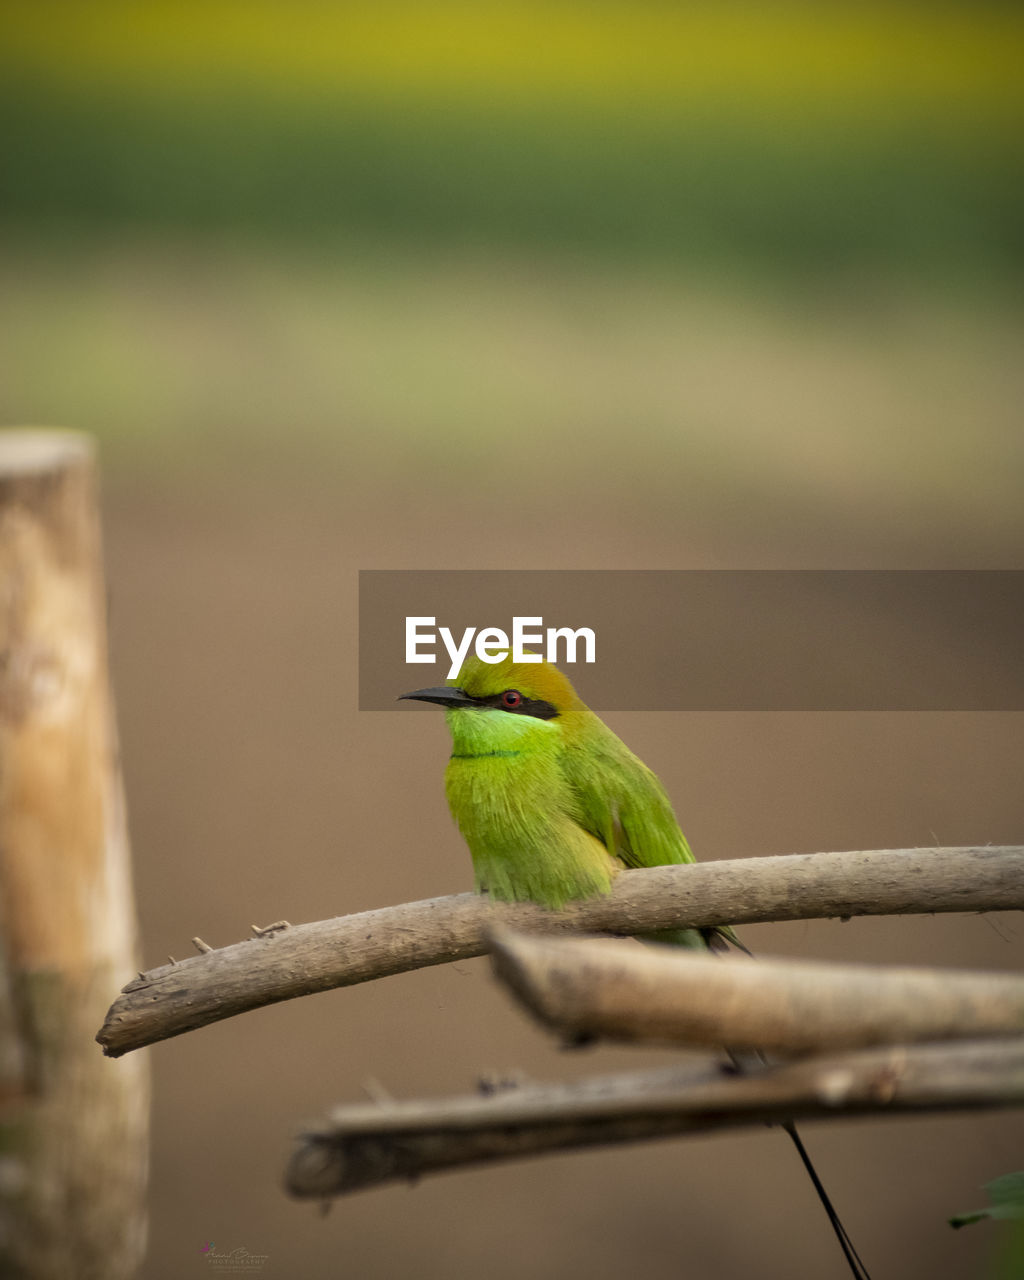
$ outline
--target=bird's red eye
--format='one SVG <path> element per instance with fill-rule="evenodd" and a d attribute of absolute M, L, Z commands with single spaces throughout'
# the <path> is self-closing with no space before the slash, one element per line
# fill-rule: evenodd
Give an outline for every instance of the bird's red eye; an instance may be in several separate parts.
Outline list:
<path fill-rule="evenodd" d="M 501 703 L 504 708 L 513 709 L 521 705 L 523 698 L 520 692 L 516 690 L 506 690 L 501 696 Z"/>

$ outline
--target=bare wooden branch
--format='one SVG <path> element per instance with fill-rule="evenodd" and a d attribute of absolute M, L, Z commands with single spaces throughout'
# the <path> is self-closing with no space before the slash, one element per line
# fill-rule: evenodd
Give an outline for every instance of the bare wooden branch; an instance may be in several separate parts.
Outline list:
<path fill-rule="evenodd" d="M 286 1169 L 286 1187 L 294 1196 L 324 1198 L 446 1170 L 604 1144 L 625 1143 L 773 1123 L 1024 1105 L 1024 1038 L 866 1050 L 769 1067 L 749 1074 L 727 1074 L 716 1064 L 592 1079 L 581 1083 L 525 1086 L 494 1095 L 342 1107 L 302 1135 Z"/>
<path fill-rule="evenodd" d="M 486 928 L 496 922 L 531 931 L 629 934 L 676 927 L 862 915 L 1011 910 L 1024 909 L 1024 846 L 984 846 L 788 855 L 621 872 L 608 897 L 575 904 L 556 914 L 529 904 L 499 905 L 471 893 L 421 901 L 283 929 L 152 970 L 129 983 L 111 1008 L 96 1039 L 112 1057 L 261 1006 L 299 996 L 483 954 Z"/>
<path fill-rule="evenodd" d="M 789 1055 L 927 1041 L 1024 1035 L 1024 976 L 931 968 L 890 967 L 762 958 L 756 961 L 740 955 L 716 956 L 676 948 L 644 946 L 626 939 L 567 940 L 494 929 L 490 938 L 495 972 L 537 1018 L 569 1040 L 600 1038 L 682 1045 L 766 1050 Z"/>
<path fill-rule="evenodd" d="M 147 1061 L 112 1064 L 101 1060 L 92 1041 L 95 1024 L 134 959 L 135 933 L 127 834 L 106 657 L 105 602 L 92 444 L 86 435 L 56 431 L 4 431 L 0 433 L 0 923 L 3 1117 L 0 1126 L 0 1274 L 25 1280 L 63 1276 L 127 1277 L 134 1273 L 144 1253 L 148 1099 Z"/>

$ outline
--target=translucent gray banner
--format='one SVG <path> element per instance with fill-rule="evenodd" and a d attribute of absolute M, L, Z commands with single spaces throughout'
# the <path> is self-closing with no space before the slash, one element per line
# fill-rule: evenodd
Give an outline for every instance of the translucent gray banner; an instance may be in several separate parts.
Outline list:
<path fill-rule="evenodd" d="M 516 626 L 534 639 L 527 647 L 542 654 L 553 631 L 558 664 L 595 710 L 777 711 L 782 710 L 1024 710 L 1024 571 L 668 571 L 372 570 L 360 572 L 360 710 L 392 709 L 403 691 L 445 683 L 452 665 L 449 649 L 484 641 L 491 654 L 504 647 L 493 629 L 512 640 Z M 576 632 L 576 662 L 566 661 L 568 632 Z M 421 660 L 407 663 L 407 653 L 415 652 Z"/>

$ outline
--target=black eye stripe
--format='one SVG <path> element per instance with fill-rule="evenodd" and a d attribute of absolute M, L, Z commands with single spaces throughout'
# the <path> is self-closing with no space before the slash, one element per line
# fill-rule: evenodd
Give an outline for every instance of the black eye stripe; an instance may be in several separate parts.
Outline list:
<path fill-rule="evenodd" d="M 559 713 L 552 703 L 543 700 L 530 698 L 523 694 L 520 703 L 514 707 L 507 707 L 502 700 L 506 691 L 472 700 L 482 707 L 492 707 L 500 710 L 509 715 L 525 715 L 546 720 L 556 718 Z"/>

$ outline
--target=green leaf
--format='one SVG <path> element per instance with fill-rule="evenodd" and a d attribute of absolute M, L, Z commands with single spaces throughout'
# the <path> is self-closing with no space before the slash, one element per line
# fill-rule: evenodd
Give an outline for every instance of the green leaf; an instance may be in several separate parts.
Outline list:
<path fill-rule="evenodd" d="M 1016 1211 L 1013 1216 L 1024 1216 L 1024 1171 L 1019 1171 L 1001 1176 L 987 1184 L 985 1188 L 993 1205 L 1013 1205 Z"/>
<path fill-rule="evenodd" d="M 1024 1220 L 1024 1170 L 1004 1175 L 985 1185 L 991 1203 L 988 1208 L 955 1215 L 949 1219 L 949 1224 L 956 1229 L 984 1219 L 1003 1220 Z"/>

